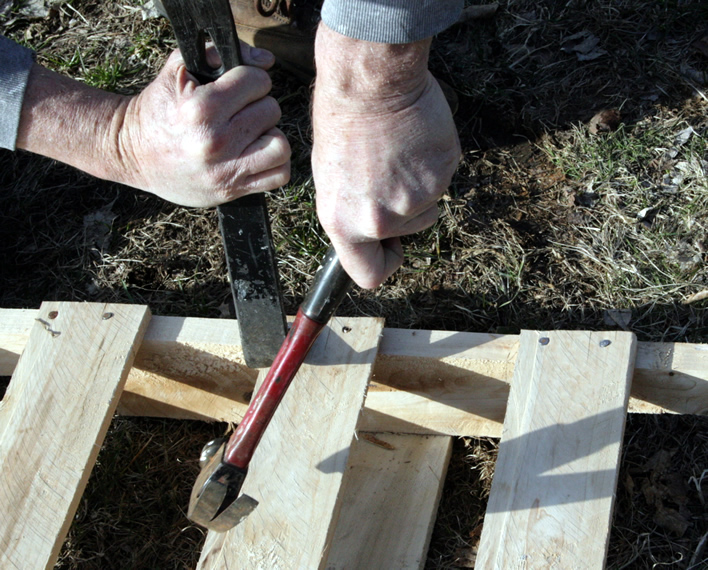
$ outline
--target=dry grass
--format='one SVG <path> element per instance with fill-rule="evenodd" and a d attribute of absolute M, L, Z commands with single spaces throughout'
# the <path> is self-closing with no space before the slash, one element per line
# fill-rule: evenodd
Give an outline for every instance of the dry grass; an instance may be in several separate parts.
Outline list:
<path fill-rule="evenodd" d="M 708 342 L 706 249 L 708 245 L 708 58 L 694 45 L 708 33 L 708 5 L 702 0 L 568 2 L 507 0 L 492 19 L 453 27 L 435 41 L 430 68 L 461 94 L 456 120 L 465 154 L 434 228 L 405 240 L 408 262 L 385 286 L 373 292 L 355 291 L 341 308 L 343 314 L 384 316 L 393 327 L 510 333 L 525 329 L 630 329 L 642 340 Z M 30 307 L 51 299 L 145 303 L 157 314 L 220 317 L 226 314 L 229 294 L 214 212 L 178 208 L 131 189 L 98 181 L 58 164 L 21 153 L 0 152 L 0 307 Z M 128 419 L 115 422 L 62 557 L 62 567 L 192 567 L 202 537 L 181 513 L 193 476 L 197 448 L 219 427 Z M 630 416 L 608 564 L 610 568 L 701 568 L 708 553 L 699 549 L 708 524 L 705 504 L 708 428 L 705 418 Z M 40 51 L 40 62 L 87 82 L 123 93 L 133 93 L 153 77 L 174 43 L 163 20 L 142 20 L 136 3 L 99 5 L 76 0 L 62 5 L 47 18 L 31 22 L 12 11 L 0 20 L 0 29 Z M 310 171 L 309 88 L 276 70 L 273 90 L 283 109 L 282 126 L 294 148 L 293 181 L 269 199 L 288 312 L 294 313 L 326 244 L 314 212 L 314 191 Z M 457 440 L 427 568 L 471 567 L 495 454 L 494 440 Z M 621 116 L 617 129 L 592 135 L 589 122 L 601 109 L 616 109 Z M 597 46 L 583 53 L 581 41 L 596 38 Z"/>

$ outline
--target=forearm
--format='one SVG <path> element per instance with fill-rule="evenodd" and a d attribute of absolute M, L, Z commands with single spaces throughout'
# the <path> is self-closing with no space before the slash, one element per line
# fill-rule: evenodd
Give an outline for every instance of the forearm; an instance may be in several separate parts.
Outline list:
<path fill-rule="evenodd" d="M 117 172 L 121 170 L 118 137 L 129 99 L 123 96 L 99 90 L 53 72 L 36 64 L 31 71 L 23 102 L 17 139 L 17 147 L 58 160 L 101 178 L 118 179 Z"/>

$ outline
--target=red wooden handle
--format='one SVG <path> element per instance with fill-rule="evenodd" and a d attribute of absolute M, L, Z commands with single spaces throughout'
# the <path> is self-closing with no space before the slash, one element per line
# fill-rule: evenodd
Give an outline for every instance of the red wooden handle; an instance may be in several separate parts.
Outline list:
<path fill-rule="evenodd" d="M 290 330 L 273 363 L 263 383 L 248 408 L 243 419 L 229 440 L 223 460 L 227 463 L 243 469 L 247 468 L 255 449 L 283 396 L 316 339 L 325 325 L 312 320 L 299 309 Z"/>

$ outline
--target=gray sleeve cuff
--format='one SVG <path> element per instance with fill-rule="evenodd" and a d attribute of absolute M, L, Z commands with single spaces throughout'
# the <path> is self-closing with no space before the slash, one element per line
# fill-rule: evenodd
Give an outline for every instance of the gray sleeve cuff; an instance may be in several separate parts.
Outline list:
<path fill-rule="evenodd" d="M 345 36 L 366 41 L 395 44 L 415 42 L 432 36 L 442 31 L 457 21 L 463 6 L 464 0 L 325 0 L 322 10 L 322 20 L 331 29 Z"/>
<path fill-rule="evenodd" d="M 34 55 L 32 51 L 0 35 L 0 148 L 15 150 L 23 99 L 31 68 L 34 61 Z"/>

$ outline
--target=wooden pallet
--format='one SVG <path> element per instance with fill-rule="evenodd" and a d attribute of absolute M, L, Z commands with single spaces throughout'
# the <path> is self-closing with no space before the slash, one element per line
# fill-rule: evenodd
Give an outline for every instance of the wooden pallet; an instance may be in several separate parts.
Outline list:
<path fill-rule="evenodd" d="M 335 318 L 316 344 L 273 421 L 255 456 L 245 485 L 261 503 L 245 523 L 226 534 L 209 533 L 199 564 L 200 568 L 420 568 L 423 564 L 450 455 L 452 435 L 502 437 L 478 558 L 477 568 L 603 568 L 626 411 L 665 413 L 705 413 L 708 409 L 708 345 L 637 343 L 629 332 L 524 331 L 520 336 L 385 329 L 379 319 Z M 260 372 L 244 367 L 236 322 L 225 320 L 152 317 L 145 306 L 45 303 L 40 310 L 0 310 L 0 376 L 13 376 L 0 408 L 0 568 L 51 568 L 57 556 L 113 413 L 239 422 Z"/>

